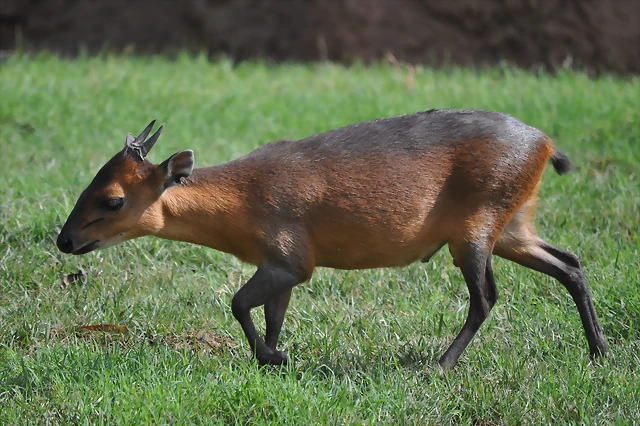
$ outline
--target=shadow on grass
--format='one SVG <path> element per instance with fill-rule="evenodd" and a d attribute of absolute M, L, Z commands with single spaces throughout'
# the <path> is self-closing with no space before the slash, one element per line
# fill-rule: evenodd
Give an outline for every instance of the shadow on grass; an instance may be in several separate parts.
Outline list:
<path fill-rule="evenodd" d="M 434 343 L 420 346 L 406 345 L 400 349 L 392 348 L 384 352 L 375 352 L 364 355 L 344 354 L 337 356 L 326 355 L 310 359 L 304 364 L 296 363 L 296 369 L 315 376 L 324 380 L 342 379 L 347 378 L 352 379 L 360 377 L 374 376 L 389 370 L 410 370 L 425 380 L 433 374 L 437 374 L 441 372 L 440 368 L 437 362 L 440 356 L 441 345 Z"/>

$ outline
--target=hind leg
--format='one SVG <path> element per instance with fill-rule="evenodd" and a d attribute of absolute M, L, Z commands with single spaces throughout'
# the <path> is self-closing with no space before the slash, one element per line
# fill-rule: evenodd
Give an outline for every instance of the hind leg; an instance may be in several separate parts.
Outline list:
<path fill-rule="evenodd" d="M 450 250 L 454 258 L 454 262 L 460 267 L 469 291 L 470 301 L 467 318 L 461 330 L 450 346 L 440 359 L 439 364 L 445 370 L 452 368 L 457 362 L 463 352 L 472 340 L 480 327 L 488 316 L 498 297 L 491 265 L 491 244 L 467 244 L 459 246 L 450 244 Z"/>
<path fill-rule="evenodd" d="M 506 228 L 494 247 L 493 254 L 502 257 L 534 270 L 544 273 L 556 279 L 567 289 L 577 306 L 592 356 L 606 355 L 607 346 L 584 275 L 577 257 L 572 253 L 553 246 L 540 238 L 535 234 L 524 215 L 518 214 Z"/>

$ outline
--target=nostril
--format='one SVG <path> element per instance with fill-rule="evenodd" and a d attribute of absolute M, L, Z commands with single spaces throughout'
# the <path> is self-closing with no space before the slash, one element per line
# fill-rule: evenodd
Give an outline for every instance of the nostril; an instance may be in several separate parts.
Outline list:
<path fill-rule="evenodd" d="M 71 253 L 73 250 L 73 243 L 72 239 L 60 236 L 57 240 L 57 245 L 60 251 L 64 253 Z"/>

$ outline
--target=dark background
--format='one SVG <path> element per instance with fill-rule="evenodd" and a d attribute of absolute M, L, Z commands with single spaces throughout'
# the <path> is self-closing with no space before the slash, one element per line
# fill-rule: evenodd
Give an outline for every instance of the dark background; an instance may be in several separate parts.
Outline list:
<path fill-rule="evenodd" d="M 548 70 L 556 69 L 571 56 L 573 67 L 597 71 L 640 74 L 640 0 L 314 0 L 0 0 L 0 50 L 13 50 L 19 45 L 28 50 L 48 49 L 66 55 L 76 55 L 84 45 L 90 54 L 101 50 L 120 51 L 132 45 L 137 53 L 172 53 L 179 49 L 203 50 L 212 55 L 223 53 L 238 61 L 254 58 L 267 58 L 277 61 L 312 61 L 325 59 L 347 62 L 357 59 L 367 62 L 383 58 L 389 53 L 401 61 L 434 65 L 449 63 L 468 66 L 494 64 L 503 59 L 524 68 L 543 66 Z"/>

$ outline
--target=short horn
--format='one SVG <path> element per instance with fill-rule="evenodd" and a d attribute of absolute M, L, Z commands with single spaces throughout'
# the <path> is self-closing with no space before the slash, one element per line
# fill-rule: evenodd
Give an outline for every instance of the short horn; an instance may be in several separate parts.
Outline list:
<path fill-rule="evenodd" d="M 164 122 L 153 135 L 143 143 L 143 152 L 145 156 L 147 155 L 154 145 L 158 139 L 164 127 Z"/>
<path fill-rule="evenodd" d="M 156 120 L 154 118 L 149 124 L 140 134 L 136 139 L 136 143 L 141 144 L 142 144 L 147 137 L 151 130 L 155 124 Z"/>

